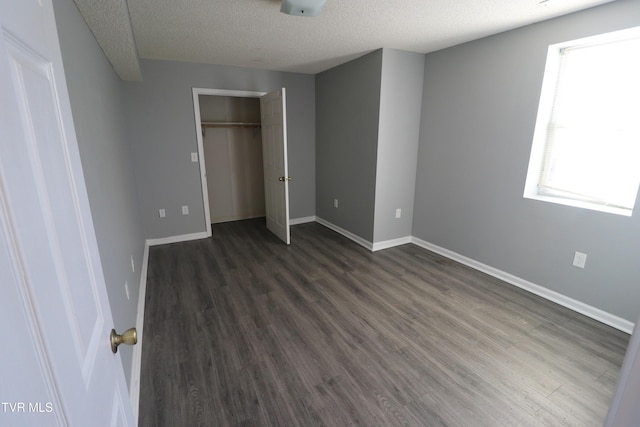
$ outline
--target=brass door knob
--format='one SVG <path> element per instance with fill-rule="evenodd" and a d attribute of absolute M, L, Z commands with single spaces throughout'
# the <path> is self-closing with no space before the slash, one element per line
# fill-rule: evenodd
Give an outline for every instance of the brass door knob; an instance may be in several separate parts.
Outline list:
<path fill-rule="evenodd" d="M 127 330 L 121 335 L 116 333 L 115 329 L 112 329 L 110 336 L 111 347 L 113 354 L 117 353 L 118 346 L 121 344 L 134 345 L 137 343 L 137 331 L 135 327 Z"/>

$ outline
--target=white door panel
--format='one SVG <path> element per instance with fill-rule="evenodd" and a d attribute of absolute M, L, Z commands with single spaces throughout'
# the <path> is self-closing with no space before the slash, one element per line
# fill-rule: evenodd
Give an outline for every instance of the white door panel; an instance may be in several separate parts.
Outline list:
<path fill-rule="evenodd" d="M 287 157 L 286 110 L 286 99 L 285 88 L 263 95 L 260 100 L 264 173 L 265 183 L 265 204 L 267 228 L 284 242 L 290 245 L 289 201 L 288 187 L 289 183 Z"/>
<path fill-rule="evenodd" d="M 14 404 L 0 406 L 0 424 L 15 425 L 134 425 L 120 358 L 111 354 L 109 333 L 113 325 L 92 224 L 61 60 L 51 0 L 0 0 L 0 107 L 0 231 L 2 286 L 8 297 L 0 299 L 0 312 L 21 332 L 18 337 L 1 327 L 1 343 L 12 342 L 0 350 L 4 374 L 0 383 L 0 401 Z"/>

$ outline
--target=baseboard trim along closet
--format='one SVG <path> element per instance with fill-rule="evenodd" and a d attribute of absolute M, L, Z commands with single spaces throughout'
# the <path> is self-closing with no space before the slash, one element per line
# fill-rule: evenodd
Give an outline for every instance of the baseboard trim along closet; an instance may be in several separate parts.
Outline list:
<path fill-rule="evenodd" d="M 344 236 L 367 249 L 373 252 L 373 243 L 342 228 L 320 217 L 316 217 L 316 222 Z"/>
<path fill-rule="evenodd" d="M 423 248 L 439 254 L 497 278 L 505 282 L 520 288 L 586 316 L 624 332 L 631 334 L 634 326 L 634 323 L 554 291 L 503 271 L 426 241 L 413 237 L 412 243 Z"/>
<path fill-rule="evenodd" d="M 290 219 L 290 225 L 297 225 L 307 223 L 316 222 L 316 216 L 309 216 L 307 217 L 302 217 L 298 218 Z"/>
<path fill-rule="evenodd" d="M 142 352 L 143 334 L 147 276 L 149 257 L 149 243 L 147 242 L 144 248 L 143 258 L 141 268 L 141 274 L 139 287 L 137 313 L 136 326 L 138 343 L 133 347 L 133 351 L 131 375 L 129 390 L 135 423 L 136 426 L 138 422 L 140 394 L 141 368 Z"/>
<path fill-rule="evenodd" d="M 407 236 L 399 238 L 390 240 L 378 242 L 374 242 L 372 249 L 373 252 L 394 247 L 402 245 L 412 243 L 412 236 Z"/>
<path fill-rule="evenodd" d="M 180 235 L 161 238 L 147 239 L 146 242 L 149 246 L 153 246 L 181 242 L 194 240 L 205 239 L 211 236 L 206 232 L 202 232 Z"/>
<path fill-rule="evenodd" d="M 326 220 L 316 216 L 315 221 L 324 226 L 348 238 L 358 244 L 373 252 L 393 247 L 411 243 L 412 241 L 412 236 L 408 236 L 400 238 L 372 243 Z"/>

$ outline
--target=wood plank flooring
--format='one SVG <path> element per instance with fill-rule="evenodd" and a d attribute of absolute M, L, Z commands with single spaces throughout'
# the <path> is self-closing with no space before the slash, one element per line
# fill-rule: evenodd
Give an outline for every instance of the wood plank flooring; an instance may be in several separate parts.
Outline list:
<path fill-rule="evenodd" d="M 266 231 L 263 219 L 213 225 L 214 238 L 155 247 L 150 250 L 145 316 L 139 426 L 348 426 L 602 426 L 630 336 L 416 246 L 408 245 L 372 253 L 314 222 L 292 227 L 292 246 L 286 247 Z"/>

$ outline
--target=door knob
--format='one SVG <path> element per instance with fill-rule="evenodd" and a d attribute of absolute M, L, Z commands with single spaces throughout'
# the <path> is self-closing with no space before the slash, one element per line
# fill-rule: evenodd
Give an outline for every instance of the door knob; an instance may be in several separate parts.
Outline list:
<path fill-rule="evenodd" d="M 286 177 L 282 176 L 277 179 L 281 182 L 290 181 L 293 179 L 290 177 Z"/>
<path fill-rule="evenodd" d="M 137 343 L 137 331 L 135 327 L 127 330 L 121 335 L 116 333 L 115 329 L 112 329 L 110 336 L 111 347 L 113 354 L 117 353 L 118 346 L 121 344 L 134 345 Z"/>

